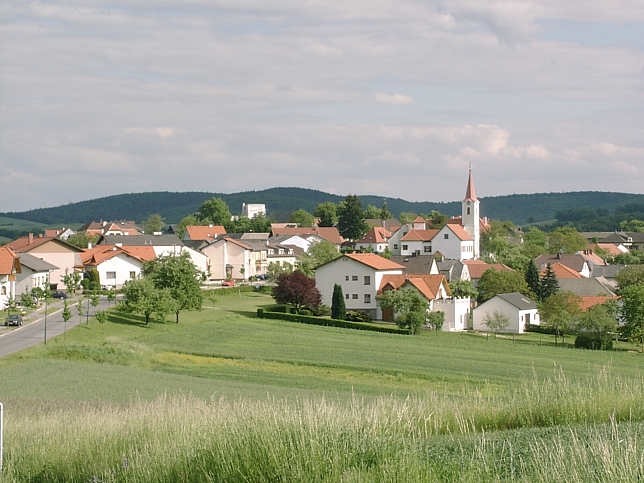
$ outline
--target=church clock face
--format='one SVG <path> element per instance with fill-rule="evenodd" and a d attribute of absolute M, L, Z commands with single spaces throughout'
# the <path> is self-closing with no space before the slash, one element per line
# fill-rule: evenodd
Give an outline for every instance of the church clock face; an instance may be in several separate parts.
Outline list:
<path fill-rule="evenodd" d="M 469 206 L 470 205 L 470 201 L 467 201 L 467 205 Z"/>

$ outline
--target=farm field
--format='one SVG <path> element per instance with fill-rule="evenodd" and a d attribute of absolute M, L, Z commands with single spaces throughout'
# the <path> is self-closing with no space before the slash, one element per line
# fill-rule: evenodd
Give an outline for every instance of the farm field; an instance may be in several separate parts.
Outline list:
<path fill-rule="evenodd" d="M 114 313 L 104 325 L 92 321 L 48 342 L 0 360 L 0 399 L 5 405 L 5 481 L 94 481 L 187 481 L 531 481 L 632 481 L 644 473 L 641 457 L 644 415 L 642 355 L 634 351 L 594 352 L 555 347 L 549 337 L 501 338 L 427 332 L 415 337 L 306 325 L 254 317 L 256 308 L 272 303 L 271 297 L 253 293 L 223 296 L 200 312 L 182 313 L 180 324 L 154 322 L 146 327 L 139 318 Z"/>

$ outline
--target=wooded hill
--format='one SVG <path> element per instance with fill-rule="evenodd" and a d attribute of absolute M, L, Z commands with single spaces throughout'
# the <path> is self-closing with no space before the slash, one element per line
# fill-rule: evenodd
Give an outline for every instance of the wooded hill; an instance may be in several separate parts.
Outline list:
<path fill-rule="evenodd" d="M 224 199 L 233 214 L 241 214 L 242 203 L 262 203 L 266 205 L 269 215 L 278 221 L 287 221 L 291 212 L 301 208 L 312 212 L 319 203 L 330 201 L 336 203 L 342 201 L 345 197 L 308 189 L 280 187 L 259 191 L 252 191 L 228 194 L 200 192 L 153 192 L 116 195 L 54 207 L 37 209 L 21 212 L 0 213 L 2 216 L 49 225 L 83 223 L 89 221 L 125 219 L 140 222 L 153 213 L 158 213 L 169 223 L 177 223 L 185 216 L 195 212 L 204 201 L 214 197 Z M 612 213 L 620 206 L 630 203 L 644 204 L 644 195 L 608 192 L 590 192 L 581 192 L 522 194 L 481 198 L 481 215 L 500 220 L 509 220 L 517 224 L 554 220 L 557 214 L 568 210 L 601 208 L 600 213 Z M 386 198 L 389 211 L 397 217 L 401 212 L 425 213 L 436 210 L 451 216 L 461 214 L 461 200 L 452 202 L 411 202 L 396 198 Z M 364 207 L 370 204 L 381 208 L 385 197 L 369 195 L 359 195 Z"/>

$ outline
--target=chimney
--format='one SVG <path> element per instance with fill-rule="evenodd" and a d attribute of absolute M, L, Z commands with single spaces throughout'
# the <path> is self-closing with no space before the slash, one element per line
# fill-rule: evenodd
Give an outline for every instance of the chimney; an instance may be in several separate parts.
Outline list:
<path fill-rule="evenodd" d="M 106 226 L 107 222 L 106 221 L 102 221 L 102 225 L 103 227 Z"/>
<path fill-rule="evenodd" d="M 88 245 L 87 246 L 88 250 L 91 250 L 93 246 L 92 242 L 88 242 Z"/>
<path fill-rule="evenodd" d="M 33 244 L 34 238 L 33 233 L 29 233 L 28 236 L 28 245 L 29 245 Z"/>

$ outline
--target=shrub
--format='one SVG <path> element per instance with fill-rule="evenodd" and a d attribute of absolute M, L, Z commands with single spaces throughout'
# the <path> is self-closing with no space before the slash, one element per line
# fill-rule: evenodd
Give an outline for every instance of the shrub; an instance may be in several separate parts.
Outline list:
<path fill-rule="evenodd" d="M 346 320 L 350 321 L 359 322 L 371 322 L 373 319 L 369 312 L 355 311 L 348 311 L 346 314 Z"/>
<path fill-rule="evenodd" d="M 597 334 L 582 333 L 577 336 L 575 343 L 575 348 L 580 348 L 594 350 L 612 350 L 613 346 L 613 341 L 611 335 L 606 335 L 602 336 Z"/>
<path fill-rule="evenodd" d="M 311 311 L 312 310 L 305 309 L 301 309 L 300 312 L 301 315 L 309 316 L 313 315 Z"/>

